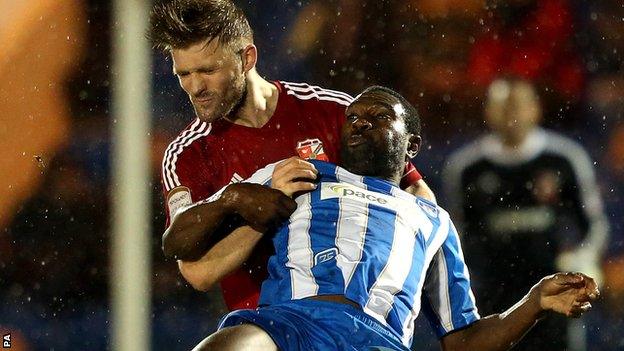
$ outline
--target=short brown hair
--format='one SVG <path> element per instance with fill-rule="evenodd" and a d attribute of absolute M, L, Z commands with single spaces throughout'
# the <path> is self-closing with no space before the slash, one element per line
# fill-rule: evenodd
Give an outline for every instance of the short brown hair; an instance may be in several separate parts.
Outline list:
<path fill-rule="evenodd" d="M 253 42 L 253 33 L 245 14 L 230 0 L 160 0 L 153 6 L 150 16 L 150 29 L 148 36 L 155 48 L 167 51 L 174 49 L 185 48 L 207 39 L 211 40 L 218 38 L 220 45 L 228 45 L 238 40 L 245 39 Z"/>

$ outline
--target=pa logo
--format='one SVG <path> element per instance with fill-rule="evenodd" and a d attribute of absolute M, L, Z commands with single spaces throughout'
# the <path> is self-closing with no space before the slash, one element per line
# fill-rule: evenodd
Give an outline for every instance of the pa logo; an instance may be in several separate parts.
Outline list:
<path fill-rule="evenodd" d="M 3 348 L 11 348 L 11 335 L 10 333 L 8 334 L 4 334 L 3 337 L 3 344 L 2 342 Z"/>
<path fill-rule="evenodd" d="M 334 247 L 317 253 L 314 257 L 314 263 L 315 267 L 318 264 L 322 263 L 327 262 L 335 258 L 338 254 L 338 249 Z"/>

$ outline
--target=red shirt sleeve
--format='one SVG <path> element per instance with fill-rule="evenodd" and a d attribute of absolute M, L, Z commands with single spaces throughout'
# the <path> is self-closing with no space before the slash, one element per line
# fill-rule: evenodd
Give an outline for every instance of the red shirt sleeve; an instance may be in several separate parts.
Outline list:
<path fill-rule="evenodd" d="M 166 222 L 168 228 L 170 221 L 170 217 L 173 212 L 182 206 L 189 205 L 200 200 L 207 198 L 217 190 L 210 181 L 211 177 L 207 176 L 205 165 L 207 161 L 200 153 L 200 146 L 191 144 L 187 147 L 183 148 L 176 147 L 175 140 L 167 149 L 163 157 L 161 177 L 165 202 Z"/>
<path fill-rule="evenodd" d="M 411 162 L 408 162 L 405 167 L 404 174 L 401 179 L 401 181 L 400 185 L 401 189 L 405 189 L 412 185 L 413 185 L 423 178 L 422 177 L 422 176 Z"/>

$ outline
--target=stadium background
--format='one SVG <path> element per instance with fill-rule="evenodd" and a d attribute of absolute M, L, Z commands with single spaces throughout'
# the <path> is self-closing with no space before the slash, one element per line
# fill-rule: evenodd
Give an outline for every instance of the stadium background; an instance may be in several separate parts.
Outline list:
<path fill-rule="evenodd" d="M 482 109 L 484 87 L 498 71 L 522 74 L 538 84 L 545 106 L 545 124 L 582 143 L 593 157 L 611 226 L 611 241 L 604 261 L 605 281 L 603 296 L 586 319 L 590 350 L 624 350 L 624 168 L 624 72 L 622 67 L 624 48 L 624 6 L 620 1 L 544 0 L 487 1 L 473 0 L 420 0 L 400 1 L 343 0 L 237 1 L 249 16 L 260 52 L 259 72 L 270 79 L 309 82 L 354 94 L 372 83 L 395 87 L 417 105 L 424 117 L 426 147 L 415 162 L 437 195 L 444 194 L 439 175 L 447 155 L 485 130 Z M 116 23 L 110 3 L 96 0 L 17 2 L 2 0 L 0 4 L 0 74 L 0 148 L 3 156 L 0 161 L 0 333 L 11 332 L 14 349 L 94 350 L 111 348 L 110 244 L 112 124 L 116 121 L 111 106 L 111 32 Z M 201 293 L 193 291 L 178 275 L 174 262 L 164 260 L 159 248 L 164 219 L 159 179 L 160 160 L 167 143 L 193 118 L 192 109 L 171 71 L 171 62 L 163 54 L 153 51 L 152 95 L 149 169 L 152 176 L 151 342 L 153 349 L 188 349 L 213 330 L 224 309 L 219 292 Z M 426 322 L 421 320 L 414 350 L 437 350 Z M 525 27 L 528 18 L 557 18 L 535 31 Z M 483 57 L 495 57 L 496 53 L 515 56 L 514 65 L 503 65 Z"/>

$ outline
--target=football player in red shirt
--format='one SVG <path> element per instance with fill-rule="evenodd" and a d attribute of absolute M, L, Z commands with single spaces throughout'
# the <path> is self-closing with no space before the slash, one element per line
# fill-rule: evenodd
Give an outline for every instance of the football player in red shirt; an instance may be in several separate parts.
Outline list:
<path fill-rule="evenodd" d="M 229 0 L 195 0 L 183 1 L 159 1 L 152 9 L 150 36 L 155 46 L 170 54 L 173 62 L 173 71 L 193 105 L 197 118 L 174 139 L 165 152 L 162 165 L 162 179 L 167 207 L 167 225 L 180 208 L 207 198 L 223 186 L 246 178 L 265 165 L 293 156 L 298 146 L 302 156 L 313 154 L 334 163 L 339 163 L 340 132 L 346 107 L 353 99 L 348 94 L 305 84 L 266 80 L 260 76 L 255 67 L 258 58 L 252 31 L 243 12 Z M 197 290 L 206 290 L 220 281 L 228 309 L 256 308 L 261 283 L 266 276 L 266 262 L 272 246 L 262 244 L 263 232 L 244 226 L 234 230 L 210 249 L 194 248 L 195 256 L 177 257 L 181 274 Z M 292 182 L 297 178 L 313 177 L 316 171 L 311 164 L 295 157 L 276 168 L 273 178 L 276 182 L 290 183 L 293 191 L 308 190 L 309 182 Z M 430 199 L 435 198 L 411 163 L 407 163 L 401 186 L 407 190 Z"/>

